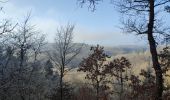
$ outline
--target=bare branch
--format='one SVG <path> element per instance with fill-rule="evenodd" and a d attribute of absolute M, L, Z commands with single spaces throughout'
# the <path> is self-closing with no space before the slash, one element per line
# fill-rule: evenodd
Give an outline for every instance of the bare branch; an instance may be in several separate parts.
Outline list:
<path fill-rule="evenodd" d="M 82 7 L 85 3 L 89 3 L 88 9 L 92 9 L 90 10 L 94 11 L 96 10 L 96 5 L 99 4 L 97 3 L 104 0 L 78 0 L 78 1 L 81 6 Z"/>
<path fill-rule="evenodd" d="M 163 5 L 164 5 L 170 2 L 170 0 L 159 0 L 161 1 L 156 4 L 155 3 L 155 7 L 157 7 Z"/>

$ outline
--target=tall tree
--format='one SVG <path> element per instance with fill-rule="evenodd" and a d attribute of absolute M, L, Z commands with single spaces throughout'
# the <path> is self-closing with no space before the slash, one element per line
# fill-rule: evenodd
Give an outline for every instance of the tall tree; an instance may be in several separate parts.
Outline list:
<path fill-rule="evenodd" d="M 113 78 L 110 79 L 114 79 L 110 81 L 112 82 L 111 83 L 116 87 L 112 90 L 115 90 L 113 91 L 119 95 L 119 100 L 123 100 L 124 95 L 123 95 L 125 90 L 124 87 L 126 83 L 128 80 L 128 75 L 131 67 L 131 63 L 130 62 L 127 58 L 123 57 L 119 58 L 117 58 L 110 62 L 109 64 L 105 65 L 106 67 L 104 71 Z M 117 81 L 114 82 L 112 81 L 115 80 Z M 119 91 L 116 91 L 117 90 Z"/>
<path fill-rule="evenodd" d="M 162 6 L 168 3 L 170 1 L 168 0 L 138 0 L 130 1 L 124 0 L 119 4 L 121 4 L 120 7 L 122 7 L 121 10 L 122 13 L 134 14 L 138 14 L 135 17 L 137 17 L 141 16 L 141 17 L 137 19 L 133 19 L 134 17 L 131 17 L 128 21 L 124 23 L 125 27 L 125 31 L 132 33 L 142 34 L 146 34 L 148 39 L 150 50 L 150 51 L 152 58 L 153 67 L 155 71 L 156 79 L 156 85 L 155 100 L 162 100 L 163 86 L 163 81 L 162 70 L 160 64 L 158 60 L 157 45 L 157 41 L 156 43 L 155 36 L 158 34 L 162 34 L 163 36 L 167 36 L 166 29 L 159 29 L 163 27 L 161 27 L 158 22 L 160 21 L 157 17 L 158 17 L 157 12 L 156 10 L 159 9 L 160 11 L 161 6 Z M 143 21 L 141 20 L 144 19 Z M 142 17 L 144 18 L 141 18 Z"/>
<path fill-rule="evenodd" d="M 17 61 L 18 65 L 16 66 L 15 67 L 16 70 L 14 76 L 15 76 L 14 80 L 15 79 L 17 87 L 17 91 L 21 100 L 25 100 L 26 98 L 30 98 L 31 93 L 33 92 L 36 87 L 36 85 L 38 85 L 39 84 L 37 79 L 38 75 L 35 75 L 39 70 L 40 72 L 40 68 L 36 68 L 41 66 L 37 58 L 38 55 L 40 54 L 42 46 L 44 45 L 44 39 L 45 39 L 43 35 L 39 35 L 39 31 L 38 33 L 34 28 L 34 26 L 30 24 L 30 13 L 23 22 L 24 23 L 21 23 L 17 29 L 11 36 L 11 42 L 15 48 L 15 53 L 17 57 Z M 31 85 L 34 83 L 34 86 Z M 34 95 L 33 93 L 32 95 Z M 34 78 L 33 76 L 34 75 Z"/>
<path fill-rule="evenodd" d="M 73 35 L 74 25 L 72 25 L 68 24 L 68 25 L 64 27 L 65 26 L 61 26 L 57 31 L 55 39 L 55 43 L 54 47 L 55 47 L 53 51 L 52 50 L 52 54 L 49 54 L 52 61 L 56 64 L 58 72 L 60 76 L 60 90 L 61 98 L 59 99 L 64 100 L 63 97 L 63 78 L 66 73 L 70 70 L 72 69 L 67 65 L 79 54 L 82 47 L 83 46 L 78 47 L 77 48 L 75 43 L 73 43 Z"/>
<path fill-rule="evenodd" d="M 169 7 L 168 5 L 170 2 L 169 0 L 121 0 L 119 1 L 113 0 L 118 7 L 120 8 L 120 12 L 129 16 L 126 16 L 128 19 L 123 23 L 125 27 L 124 28 L 125 31 L 129 33 L 144 34 L 146 34 L 148 39 L 150 50 L 150 51 L 152 58 L 153 67 L 155 71 L 156 79 L 156 85 L 155 100 L 162 100 L 163 87 L 163 83 L 162 70 L 159 62 L 158 62 L 157 43 L 155 39 L 155 38 L 157 35 L 158 34 L 167 37 L 169 37 L 169 34 L 165 32 L 167 32 L 167 28 L 163 28 L 162 30 L 162 25 L 160 24 L 160 20 L 157 18 L 155 18 L 160 16 L 158 15 L 160 11 L 165 11 L 164 6 L 168 12 L 169 11 Z M 81 2 L 81 4 L 88 2 L 91 4 L 89 6 L 95 9 L 95 5 L 102 0 L 77 0 Z"/>
<path fill-rule="evenodd" d="M 95 88 L 96 92 L 96 100 L 99 100 L 100 96 L 104 93 L 103 91 L 107 90 L 108 86 L 105 83 L 106 78 L 106 74 L 104 70 L 106 61 L 108 57 L 109 56 L 105 54 L 103 49 L 105 48 L 99 46 L 98 44 L 96 47 L 91 47 L 92 54 L 91 54 L 80 63 L 80 68 L 77 70 L 80 71 L 86 72 L 86 76 L 85 79 L 87 79 L 91 81 L 94 88 Z"/>

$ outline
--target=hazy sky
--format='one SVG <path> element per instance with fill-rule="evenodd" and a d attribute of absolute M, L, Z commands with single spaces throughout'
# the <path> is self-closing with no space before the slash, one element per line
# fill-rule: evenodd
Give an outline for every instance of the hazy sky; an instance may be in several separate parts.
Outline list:
<path fill-rule="evenodd" d="M 97 10 L 95 12 L 91 12 L 87 7 L 86 5 L 82 8 L 77 4 L 77 0 L 9 0 L 7 3 L 3 4 L 4 8 L 4 12 L 0 15 L 9 18 L 14 21 L 22 21 L 28 12 L 32 12 L 31 17 L 32 23 L 35 24 L 38 29 L 47 34 L 47 39 L 49 42 L 53 42 L 53 38 L 55 35 L 56 30 L 59 25 L 64 25 L 68 23 L 72 23 L 76 25 L 74 33 L 74 41 L 77 42 L 81 42 L 93 44 L 110 45 L 108 46 L 121 45 L 133 45 L 138 43 L 141 44 L 146 44 L 146 40 L 142 41 L 146 38 L 137 37 L 133 35 L 127 34 L 123 34 L 118 27 L 121 26 L 120 21 L 120 15 L 116 10 L 114 6 L 115 5 L 110 4 L 110 0 L 103 0 L 106 1 L 101 3 L 97 6 Z"/>

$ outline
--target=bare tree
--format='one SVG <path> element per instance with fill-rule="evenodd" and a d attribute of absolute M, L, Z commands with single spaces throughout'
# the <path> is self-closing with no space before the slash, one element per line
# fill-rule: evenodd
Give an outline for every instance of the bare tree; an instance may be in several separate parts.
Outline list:
<path fill-rule="evenodd" d="M 14 77 L 15 75 L 15 80 L 17 80 L 17 89 L 21 100 L 25 100 L 26 98 L 30 98 L 31 93 L 36 92 L 33 90 L 33 86 L 29 85 L 37 81 L 37 83 L 34 83 L 35 89 L 37 84 L 38 85 L 39 85 L 38 80 L 32 78 L 37 78 L 39 76 L 35 76 L 35 72 L 38 72 L 37 69 L 41 70 L 40 69 L 36 67 L 39 67 L 40 65 L 40 64 L 37 59 L 38 54 L 42 53 L 41 52 L 41 49 L 44 44 L 44 36 L 38 35 L 40 33 L 34 29 L 34 26 L 30 25 L 29 21 L 30 19 L 30 13 L 26 18 L 22 24 L 20 24 L 18 28 L 11 36 L 12 37 L 11 42 L 14 46 L 16 50 L 15 51 L 17 58 L 18 62 L 18 66 L 15 67 L 16 71 Z M 33 76 L 34 74 L 34 77 Z"/>
<path fill-rule="evenodd" d="M 58 73 L 59 73 L 60 77 L 60 95 L 61 93 L 60 99 L 63 100 L 63 78 L 66 73 L 70 70 L 72 69 L 67 65 L 79 54 L 82 47 L 83 46 L 78 47 L 77 48 L 75 43 L 73 43 L 73 35 L 74 25 L 72 25 L 68 24 L 66 27 L 62 26 L 57 31 L 55 41 L 55 46 L 54 51 L 53 51 L 51 56 L 50 57 L 55 64 L 56 64 Z"/>

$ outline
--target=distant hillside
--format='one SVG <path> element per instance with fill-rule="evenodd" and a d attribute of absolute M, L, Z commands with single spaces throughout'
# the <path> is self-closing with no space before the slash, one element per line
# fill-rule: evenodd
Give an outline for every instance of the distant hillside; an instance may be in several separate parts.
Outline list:
<path fill-rule="evenodd" d="M 107 53 L 112 56 L 115 56 L 119 54 L 124 54 L 132 53 L 136 52 L 134 53 L 141 52 L 145 52 L 147 49 L 148 48 L 144 46 L 132 45 L 123 45 L 121 46 L 109 47 L 105 47 L 105 49 L 106 53 Z"/>
<path fill-rule="evenodd" d="M 143 46 L 133 45 L 123 45 L 125 46 L 120 46 L 110 47 L 106 46 L 108 47 L 104 47 L 104 49 L 107 55 L 108 54 L 110 56 L 116 56 L 121 54 L 125 54 L 136 53 L 143 52 L 147 51 L 147 48 Z M 90 48 L 92 45 L 85 44 L 84 43 L 81 51 L 79 55 L 71 62 L 70 66 L 75 68 L 76 67 L 77 67 L 82 60 L 82 59 L 87 57 L 90 53 Z M 54 49 L 54 44 L 52 43 L 50 43 L 46 45 L 45 50 L 48 50 L 46 51 Z M 82 43 L 76 43 L 76 47 L 78 47 L 82 46 Z"/>

